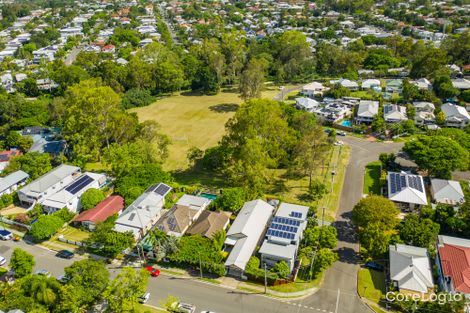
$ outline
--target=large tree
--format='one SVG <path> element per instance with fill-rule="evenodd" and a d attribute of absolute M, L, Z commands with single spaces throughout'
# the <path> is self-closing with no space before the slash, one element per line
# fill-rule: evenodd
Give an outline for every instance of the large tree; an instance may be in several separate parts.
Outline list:
<path fill-rule="evenodd" d="M 44 240 L 49 238 L 57 232 L 61 228 L 64 223 L 62 219 L 55 215 L 41 215 L 37 220 L 32 226 L 30 232 L 31 236 L 32 236 L 37 240 Z"/>
<path fill-rule="evenodd" d="M 23 277 L 31 274 L 35 263 L 34 256 L 25 251 L 19 248 L 14 248 L 10 261 L 10 267 L 14 270 L 16 279 L 17 278 Z"/>
<path fill-rule="evenodd" d="M 78 84 L 68 88 L 65 94 L 65 101 L 67 105 L 63 119 L 63 134 L 68 143 L 72 146 L 75 157 L 84 161 L 93 160 L 99 160 L 100 153 L 102 148 L 110 146 L 114 142 L 121 144 L 131 140 L 135 137 L 137 129 L 138 121 L 136 116 L 127 113 L 122 110 L 120 104 L 121 98 L 109 87 L 103 86 L 99 80 L 93 79 L 83 81 Z"/>
<path fill-rule="evenodd" d="M 318 246 L 321 248 L 327 248 L 332 249 L 336 247 L 337 241 L 337 231 L 335 227 L 331 226 L 318 226 L 316 227 L 310 227 L 305 230 L 303 239 L 305 245 L 312 246 Z"/>
<path fill-rule="evenodd" d="M 106 196 L 102 190 L 94 188 L 90 188 L 84 192 L 80 198 L 80 200 L 81 206 L 83 210 L 87 210 L 92 208 L 94 207 L 103 200 L 104 200 Z"/>
<path fill-rule="evenodd" d="M 32 152 L 11 159 L 8 165 L 1 174 L 8 174 L 20 170 L 22 170 L 29 174 L 31 179 L 35 179 L 44 174 L 48 172 L 52 169 L 51 158 L 48 154 L 36 152 Z"/>
<path fill-rule="evenodd" d="M 373 195 L 360 200 L 353 209 L 352 214 L 352 220 L 359 228 L 364 228 L 373 223 L 379 223 L 384 226 L 384 230 L 395 228 L 398 224 L 399 220 L 398 219 L 399 210 L 393 202 L 383 197 Z"/>
<path fill-rule="evenodd" d="M 261 93 L 265 80 L 265 65 L 263 61 L 258 59 L 251 59 L 248 63 L 243 71 L 241 72 L 239 85 L 240 97 L 245 101 L 250 99 L 257 98 L 261 98 Z"/>
<path fill-rule="evenodd" d="M 450 177 L 452 171 L 459 169 L 464 170 L 468 168 L 470 158 L 469 153 L 456 142 L 450 138 L 438 135 L 436 136 L 428 136 L 422 135 L 413 140 L 406 143 L 403 149 L 417 164 L 422 169 L 428 171 L 428 174 L 445 178 Z"/>
<path fill-rule="evenodd" d="M 425 248 L 429 249 L 433 249 L 437 236 L 440 230 L 440 225 L 434 222 L 428 218 L 421 218 L 415 214 L 408 214 L 402 222 L 400 226 L 400 236 L 402 240 L 408 244 Z"/>
<path fill-rule="evenodd" d="M 104 297 L 107 301 L 109 307 L 112 312 L 131 312 L 137 309 L 138 305 L 138 297 L 142 296 L 146 290 L 149 274 L 145 269 L 135 270 L 129 267 L 125 267 L 121 272 L 108 286 L 104 293 Z"/>
<path fill-rule="evenodd" d="M 71 280 L 66 284 L 74 287 L 74 293 L 80 296 L 77 298 L 79 306 L 82 307 L 93 304 L 98 300 L 102 298 L 102 294 L 109 283 L 109 273 L 104 263 L 98 261 L 85 259 L 85 260 L 76 261 L 70 266 L 64 269 L 65 273 Z"/>

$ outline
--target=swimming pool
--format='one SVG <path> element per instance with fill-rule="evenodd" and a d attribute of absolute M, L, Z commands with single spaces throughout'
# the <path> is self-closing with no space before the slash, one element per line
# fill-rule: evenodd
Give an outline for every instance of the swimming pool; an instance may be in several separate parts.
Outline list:
<path fill-rule="evenodd" d="M 209 193 L 202 193 L 198 196 L 206 198 L 210 200 L 215 200 L 217 197 L 217 195 Z"/>
<path fill-rule="evenodd" d="M 340 122 L 339 125 L 348 127 L 352 127 L 352 125 L 350 121 L 348 120 L 344 120 Z"/>

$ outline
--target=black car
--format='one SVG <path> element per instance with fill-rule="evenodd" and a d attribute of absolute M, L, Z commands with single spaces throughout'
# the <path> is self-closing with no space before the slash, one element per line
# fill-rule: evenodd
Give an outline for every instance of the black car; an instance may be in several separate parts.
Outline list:
<path fill-rule="evenodd" d="M 364 267 L 367 268 L 378 271 L 383 272 L 384 270 L 384 266 L 375 262 L 370 261 L 365 263 Z"/>
<path fill-rule="evenodd" d="M 68 250 L 63 250 L 59 251 L 56 255 L 58 257 L 66 259 L 72 259 L 74 257 L 74 253 Z"/>

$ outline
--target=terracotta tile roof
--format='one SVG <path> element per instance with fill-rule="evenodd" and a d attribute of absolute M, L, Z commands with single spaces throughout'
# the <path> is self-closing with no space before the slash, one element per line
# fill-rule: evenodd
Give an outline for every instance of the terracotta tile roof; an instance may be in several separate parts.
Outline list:
<path fill-rule="evenodd" d="M 108 217 L 121 211 L 124 207 L 124 199 L 120 196 L 110 196 L 101 202 L 93 208 L 83 212 L 77 216 L 74 220 L 74 222 L 92 221 L 92 222 L 96 223 L 105 221 Z"/>
<path fill-rule="evenodd" d="M 470 248 L 447 244 L 445 244 L 438 249 L 443 271 L 446 277 L 451 277 L 453 285 L 455 290 L 464 293 L 470 293 Z"/>
<path fill-rule="evenodd" d="M 6 150 L 8 151 L 4 151 L 0 152 L 0 162 L 7 162 L 13 157 L 22 155 L 21 151 L 19 150 Z"/>

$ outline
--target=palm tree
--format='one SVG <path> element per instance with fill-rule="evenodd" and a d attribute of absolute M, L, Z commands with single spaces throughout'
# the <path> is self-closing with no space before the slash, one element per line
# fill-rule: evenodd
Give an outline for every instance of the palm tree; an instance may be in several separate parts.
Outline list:
<path fill-rule="evenodd" d="M 54 306 L 57 301 L 59 291 L 61 286 L 59 282 L 54 278 L 41 275 L 34 275 L 31 279 L 29 289 L 27 292 L 30 296 L 38 302 L 48 307 Z"/>

